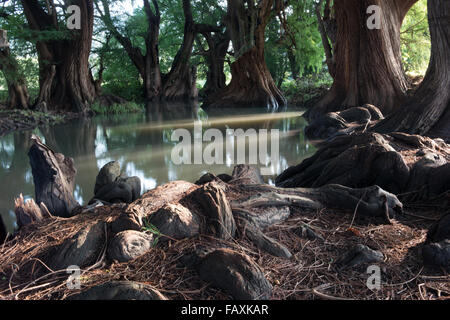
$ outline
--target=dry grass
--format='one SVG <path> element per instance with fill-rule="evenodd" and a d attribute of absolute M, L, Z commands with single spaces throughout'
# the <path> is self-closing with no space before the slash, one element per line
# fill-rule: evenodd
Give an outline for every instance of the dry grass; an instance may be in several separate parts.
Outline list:
<path fill-rule="evenodd" d="M 227 247 L 249 255 L 262 267 L 267 278 L 273 285 L 273 299 L 378 299 L 385 300 L 398 299 L 413 300 L 446 299 L 450 297 L 450 277 L 442 270 L 433 270 L 421 267 L 419 249 L 426 237 L 426 230 L 438 215 L 422 211 L 416 214 L 402 216 L 391 225 L 375 224 L 357 218 L 350 231 L 353 216 L 347 213 L 326 211 L 308 212 L 296 210 L 289 220 L 266 231 L 268 235 L 278 240 L 289 248 L 294 256 L 291 260 L 277 258 L 260 251 L 245 239 L 238 239 L 233 242 L 225 242 L 203 236 L 161 245 L 143 256 L 128 263 L 106 265 L 101 269 L 85 270 L 82 275 L 82 290 L 112 280 L 131 280 L 153 285 L 170 299 L 229 299 L 230 297 L 199 279 L 195 271 L 186 268 L 179 263 L 180 257 L 198 248 Z M 101 219 L 106 220 L 118 214 L 121 210 L 108 210 L 100 208 L 94 213 L 81 215 L 68 220 L 57 218 L 49 219 L 39 225 L 31 225 L 10 242 L 0 248 L 0 299 L 65 299 L 78 292 L 66 289 L 66 281 L 68 275 L 65 271 L 51 270 L 44 263 L 46 252 L 52 247 L 59 244 L 65 239 L 72 236 L 85 226 Z M 382 288 L 378 291 L 369 290 L 366 285 L 367 279 L 366 266 L 339 271 L 333 263 L 352 246 L 360 243 L 381 251 L 386 257 L 385 261 L 379 264 L 382 270 Z M 298 237 L 293 230 L 304 222 L 325 240 L 312 241 Z M 426 219 L 415 217 L 423 215 Z"/>

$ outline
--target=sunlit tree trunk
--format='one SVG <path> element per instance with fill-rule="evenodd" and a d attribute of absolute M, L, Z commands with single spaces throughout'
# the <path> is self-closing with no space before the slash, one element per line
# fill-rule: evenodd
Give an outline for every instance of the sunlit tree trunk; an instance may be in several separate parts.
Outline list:
<path fill-rule="evenodd" d="M 441 137 L 450 140 L 450 17 L 450 1 L 446 0 L 428 0 L 428 15 L 431 39 L 431 57 L 429 66 L 425 78 L 413 97 L 410 98 L 404 105 L 399 108 L 398 112 L 380 123 L 374 130 L 381 132 L 403 131 L 410 133 Z"/>
<path fill-rule="evenodd" d="M 324 113 L 362 105 L 368 103 L 378 106 L 386 115 L 395 110 L 404 102 L 409 85 L 401 63 L 401 54 L 400 31 L 403 19 L 416 0 L 341 0 L 334 2 L 333 8 L 337 26 L 337 31 L 335 45 L 333 49 L 334 75 L 334 83 L 327 95 L 309 113 L 309 118 L 313 119 Z M 381 25 L 379 29 L 369 29 L 367 22 L 370 16 L 367 12 L 368 6 L 377 5 L 381 10 Z"/>

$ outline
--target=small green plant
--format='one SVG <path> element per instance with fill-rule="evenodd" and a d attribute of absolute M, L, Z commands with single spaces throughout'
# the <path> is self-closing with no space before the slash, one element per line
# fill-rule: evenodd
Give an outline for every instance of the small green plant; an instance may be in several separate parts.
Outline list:
<path fill-rule="evenodd" d="M 152 234 L 156 237 L 155 238 L 153 242 L 152 247 L 155 247 L 157 244 L 162 235 L 160 231 L 157 228 L 157 227 L 150 223 L 147 218 L 144 218 L 143 221 L 144 226 L 142 227 L 142 231 L 151 233 Z"/>

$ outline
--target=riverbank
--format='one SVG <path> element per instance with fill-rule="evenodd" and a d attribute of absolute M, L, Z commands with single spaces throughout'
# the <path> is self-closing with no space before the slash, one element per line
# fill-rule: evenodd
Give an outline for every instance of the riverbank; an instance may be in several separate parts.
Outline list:
<path fill-rule="evenodd" d="M 37 111 L 25 110 L 18 110 L 0 109 L 0 137 L 4 136 L 10 133 L 15 131 L 26 130 L 31 130 L 39 126 L 57 124 L 66 122 L 70 120 L 75 119 L 80 117 L 80 115 L 75 113 L 56 113 L 48 112 L 46 113 Z"/>
<path fill-rule="evenodd" d="M 0 103 L 0 137 L 4 136 L 14 131 L 31 130 L 40 126 L 51 125 L 65 123 L 71 120 L 94 115 L 117 115 L 144 112 L 144 104 L 140 104 L 133 102 L 128 102 L 121 98 L 111 95 L 102 95 L 91 107 L 91 111 L 88 115 L 84 114 L 69 112 L 55 112 L 51 111 L 45 112 L 29 110 L 7 109 L 2 105 Z"/>

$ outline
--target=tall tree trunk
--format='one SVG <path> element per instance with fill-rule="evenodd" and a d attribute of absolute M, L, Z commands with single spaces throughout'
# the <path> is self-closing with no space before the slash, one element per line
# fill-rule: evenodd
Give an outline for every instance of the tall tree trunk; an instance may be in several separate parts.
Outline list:
<path fill-rule="evenodd" d="M 337 27 L 336 41 L 334 51 L 335 74 L 333 86 L 329 92 L 308 114 L 309 118 L 313 119 L 324 113 L 369 103 L 377 106 L 386 114 L 390 113 L 404 101 L 409 85 L 402 66 L 401 59 L 400 28 L 405 15 L 417 0 L 342 0 L 334 2 L 334 10 Z M 381 8 L 381 29 L 369 29 L 367 23 L 370 16 L 366 13 L 369 6 L 376 5 Z"/>
<path fill-rule="evenodd" d="M 236 60 L 231 66 L 232 79 L 230 84 L 222 90 L 215 94 L 207 98 L 204 104 L 205 107 L 254 106 L 266 106 L 269 108 L 277 108 L 278 106 L 286 104 L 286 100 L 276 85 L 267 67 L 264 56 L 265 30 L 271 16 L 273 12 L 281 10 L 282 2 L 270 0 L 260 0 L 256 5 L 253 1 L 233 0 L 228 0 L 227 26 L 231 36 Z"/>
<path fill-rule="evenodd" d="M 184 33 L 183 42 L 173 61 L 171 69 L 168 74 L 163 76 L 163 98 L 170 100 L 181 100 L 193 98 L 197 98 L 197 91 L 194 89 L 196 77 L 196 70 L 194 73 L 189 61 L 192 53 L 196 31 L 196 26 L 193 19 L 190 0 L 182 0 L 183 10 L 185 18 Z"/>
<path fill-rule="evenodd" d="M 428 15 L 431 39 L 431 57 L 429 66 L 425 78 L 413 97 L 412 97 L 394 114 L 378 124 L 374 130 L 381 132 L 403 131 L 408 133 L 434 136 L 450 140 L 450 18 L 450 1 L 446 0 L 428 0 Z"/>
<path fill-rule="evenodd" d="M 335 25 L 335 20 L 331 18 L 331 7 L 330 0 L 326 0 L 325 6 L 324 15 L 321 14 L 323 4 L 323 0 L 320 0 L 316 7 L 316 14 L 318 21 L 319 33 L 320 31 L 323 46 L 325 51 L 326 61 L 330 75 L 334 78 L 335 76 L 336 66 L 333 55 L 332 46 L 335 45 L 335 36 L 334 32 L 331 27 Z"/>
<path fill-rule="evenodd" d="M 21 71 L 17 62 L 11 54 L 9 47 L 5 47 L 0 49 L 0 68 L 4 75 L 8 88 L 8 95 L 7 106 L 12 109 L 18 108 L 19 109 L 28 109 L 29 105 L 29 99 L 30 99 L 27 86 L 25 77 Z"/>
<path fill-rule="evenodd" d="M 144 83 L 145 98 L 150 101 L 159 98 L 163 91 L 162 75 L 161 74 L 159 58 L 159 44 L 160 22 L 161 18 L 158 4 L 156 0 L 152 0 L 156 12 L 152 11 L 148 0 L 144 0 L 144 8 L 147 16 L 148 26 L 148 31 L 145 37 L 146 51 L 144 58 L 144 65 L 143 74 L 141 73 Z"/>
<path fill-rule="evenodd" d="M 218 92 L 218 91 L 226 87 L 226 76 L 224 70 L 226 57 L 231 39 L 227 30 L 224 32 L 215 31 L 213 36 L 212 32 L 201 32 L 205 38 L 208 45 L 208 50 L 202 51 L 205 58 L 208 69 L 206 82 L 199 94 L 202 97 L 207 97 Z"/>
<path fill-rule="evenodd" d="M 37 104 L 45 102 L 50 110 L 62 110 L 82 113 L 88 111 L 95 98 L 95 90 L 89 68 L 89 58 L 93 31 L 94 15 L 93 0 L 73 0 L 67 2 L 67 5 L 75 5 L 79 7 L 81 12 L 81 30 L 65 30 L 70 33 L 70 38 L 38 41 L 36 45 L 39 59 L 40 71 L 40 91 Z M 46 5 L 36 0 L 21 0 L 30 29 L 38 31 L 59 30 L 62 23 L 59 24 L 55 5 L 49 14 L 45 10 Z"/>

